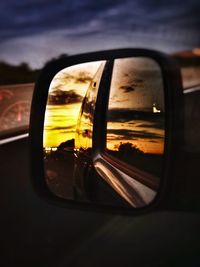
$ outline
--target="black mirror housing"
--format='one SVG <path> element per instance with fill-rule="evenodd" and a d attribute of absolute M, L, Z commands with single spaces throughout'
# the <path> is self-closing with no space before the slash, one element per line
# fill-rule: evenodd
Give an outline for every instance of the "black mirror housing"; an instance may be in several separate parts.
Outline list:
<path fill-rule="evenodd" d="M 175 176 L 176 162 L 179 156 L 183 139 L 183 93 L 180 70 L 172 58 L 162 53 L 156 51 L 143 49 L 120 49 L 118 50 L 113 50 L 90 53 L 61 58 L 50 63 L 45 66 L 35 86 L 31 109 L 30 128 L 31 165 L 31 171 L 32 183 L 38 195 L 53 204 L 66 207 L 73 208 L 91 209 L 102 211 L 118 213 L 125 213 L 138 214 L 152 210 L 165 209 L 173 206 L 173 195 L 176 190 L 173 188 Z M 71 200 L 67 200 L 55 195 L 49 188 L 45 180 L 43 156 L 43 135 L 45 115 L 49 88 L 52 81 L 56 74 L 60 71 L 71 66 L 88 62 L 101 61 L 114 61 L 115 59 L 132 58 L 147 58 L 155 61 L 158 65 L 161 71 L 163 83 L 164 93 L 165 119 L 165 133 L 162 178 L 157 188 L 157 195 L 149 204 L 136 209 L 132 209 L 125 205 L 122 207 L 115 207 L 104 204 L 99 204 L 95 202 L 84 202 Z M 102 155 L 105 144 L 105 134 L 102 130 L 103 125 L 106 126 L 106 116 L 102 116 L 104 113 L 108 103 L 102 108 L 102 100 L 105 96 L 104 92 L 100 90 L 97 100 L 94 118 L 94 130 L 93 143 L 94 147 L 93 152 L 93 164 L 97 163 L 98 155 Z M 104 80 L 105 83 L 110 83 L 111 75 L 109 74 Z"/>

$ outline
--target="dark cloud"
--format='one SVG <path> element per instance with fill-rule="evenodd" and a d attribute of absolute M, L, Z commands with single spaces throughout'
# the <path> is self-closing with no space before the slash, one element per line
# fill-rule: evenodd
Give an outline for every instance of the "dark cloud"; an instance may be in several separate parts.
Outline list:
<path fill-rule="evenodd" d="M 160 139 L 164 137 L 155 133 L 144 131 L 139 131 L 123 129 L 108 129 L 107 132 L 109 134 L 116 135 L 116 140 L 121 140 L 125 139 L 129 140 L 136 139 Z"/>
<path fill-rule="evenodd" d="M 124 141 L 122 139 L 126 137 L 122 135 L 123 136 L 118 136 L 114 134 L 109 133 L 108 139 L 111 141 L 111 140 L 115 140 Z M 133 141 L 138 139 L 137 138 L 129 137 L 125 139 L 129 140 Z"/>
<path fill-rule="evenodd" d="M 141 79 L 135 79 L 134 81 L 137 83 L 143 83 L 145 81 Z"/>
<path fill-rule="evenodd" d="M 130 86 L 126 85 L 128 86 L 121 86 L 119 89 L 123 90 L 126 94 L 127 93 L 134 91 L 136 89 L 134 87 Z"/>
<path fill-rule="evenodd" d="M 82 101 L 83 97 L 75 92 L 74 90 L 65 91 L 57 89 L 51 92 L 48 97 L 48 104 L 51 105 L 58 105 L 69 104 L 80 103 Z"/>
<path fill-rule="evenodd" d="M 127 74 L 123 75 L 126 77 L 130 77 L 128 78 L 128 82 L 124 85 L 120 86 L 119 89 L 124 91 L 124 93 L 127 93 L 132 92 L 136 90 L 136 88 L 142 88 L 143 86 L 143 81 L 144 83 L 143 79 L 136 79 L 135 80 L 134 75 L 136 72 L 134 69 L 134 73 Z M 152 76 L 152 73 L 151 71 L 145 72 L 143 70 L 143 75 L 146 75 L 146 78 L 148 74 L 148 76 Z M 153 73 L 154 76 L 156 74 L 154 73 Z"/>
<path fill-rule="evenodd" d="M 78 26 L 87 25 L 87 31 L 78 32 L 80 34 L 86 32 L 101 32 L 102 29 L 116 31 L 120 29 L 131 31 L 152 31 L 159 30 L 164 35 L 167 29 L 167 34 L 174 31 L 190 31 L 194 32 L 200 26 L 200 2 L 197 0 L 182 0 L 181 5 L 179 0 L 160 1 L 152 0 L 104 0 L 100 1 L 86 0 L 65 1 L 63 0 L 56 1 L 52 0 L 45 0 L 41 1 L 37 0 L 21 1 L 9 0 L 11 1 L 1 1 L 0 6 L 1 38 L 12 38 L 17 36 L 21 36 L 45 32 L 50 30 L 61 29 L 75 30 Z M 76 34 L 72 30 L 70 34 Z"/>
<path fill-rule="evenodd" d="M 66 83 L 67 82 L 82 83 L 84 84 L 90 82 L 92 80 L 92 76 L 87 72 L 83 71 L 80 71 L 73 75 L 73 74 L 66 73 L 62 73 L 61 76 L 53 78 L 56 80 L 57 80 L 62 83 L 62 82 Z M 58 84 L 57 88 L 59 89 L 60 86 Z M 56 90 L 56 87 L 55 88 Z"/>
<path fill-rule="evenodd" d="M 1 29 L 1 37 L 6 38 L 10 38 L 18 36 L 24 36 L 32 34 L 42 33 L 50 30 L 65 29 L 75 29 L 79 25 L 83 25 L 88 23 L 94 19 L 98 17 L 98 15 L 105 11 L 115 7 L 122 3 L 122 1 L 97 1 L 87 0 L 64 1 L 60 0 L 58 1 L 50 0 L 36 1 L 31 0 L 27 1 L 25 0 L 17 1 L 11 0 L 9 1 L 1 1 L 0 7 Z"/>
<path fill-rule="evenodd" d="M 148 141 L 151 143 L 158 143 L 158 141 L 152 139 Z"/>
<path fill-rule="evenodd" d="M 148 128 L 165 129 L 163 128 L 165 128 L 165 124 L 164 119 L 165 118 L 159 120 L 159 121 L 151 123 L 152 124 L 144 124 L 146 123 L 142 124 L 137 125 L 137 127 Z"/>
<path fill-rule="evenodd" d="M 56 0 L 28 0 L 8 0 L 0 2 L 0 38 L 1 42 L 0 47 L 2 58 L 11 62 L 19 62 L 22 60 L 27 60 L 33 65 L 41 64 L 60 53 L 74 53 L 95 50 L 99 50 L 127 46 L 137 46 L 150 47 L 167 51 L 176 51 L 182 49 L 187 49 L 200 44 L 199 28 L 200 28 L 200 0 L 183 0 L 180 5 L 180 0 L 159 1 L 155 0 L 104 0 L 100 1 L 88 0 L 76 0 L 72 1 Z"/>
<path fill-rule="evenodd" d="M 92 79 L 92 78 L 88 73 L 84 72 L 79 72 L 77 76 L 74 77 L 76 83 L 87 83 L 91 81 Z"/>
<path fill-rule="evenodd" d="M 162 113 L 158 113 L 146 112 L 129 109 L 110 109 L 108 113 L 108 117 L 107 118 L 109 122 L 128 122 L 136 120 L 144 120 L 144 121 L 157 123 L 161 121 L 162 122 L 164 118 L 164 116 Z"/>
<path fill-rule="evenodd" d="M 70 125 L 68 126 L 61 126 L 63 127 L 55 126 L 57 127 L 51 126 L 45 126 L 45 130 L 52 131 L 63 131 L 64 133 L 67 132 L 71 132 L 72 129 L 73 131 L 76 125 Z"/>

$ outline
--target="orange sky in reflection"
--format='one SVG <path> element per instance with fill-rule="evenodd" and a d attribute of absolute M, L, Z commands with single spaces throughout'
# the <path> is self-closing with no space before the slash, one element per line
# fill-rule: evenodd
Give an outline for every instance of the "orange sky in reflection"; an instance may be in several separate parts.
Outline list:
<path fill-rule="evenodd" d="M 80 109 L 81 103 L 76 104 L 58 106 L 48 105 L 46 110 L 45 119 L 45 126 L 44 130 L 43 141 L 44 147 L 56 147 L 61 143 L 67 140 L 74 138 L 75 134 L 77 119 Z"/>
<path fill-rule="evenodd" d="M 123 143 L 131 143 L 145 153 L 156 154 L 163 154 L 164 149 L 164 145 L 163 140 L 159 140 L 145 139 L 147 138 L 143 139 L 142 138 L 134 140 L 135 141 L 128 139 L 122 139 L 119 141 L 120 140 L 110 140 L 109 136 L 108 135 L 107 142 L 107 148 L 111 150 L 118 150 L 117 148 L 120 144 L 120 142 Z"/>
<path fill-rule="evenodd" d="M 61 143 L 76 137 L 75 136 L 76 126 L 78 117 L 82 102 L 76 103 L 70 103 L 62 105 L 47 105 L 45 114 L 45 118 L 43 138 L 43 147 L 57 147 Z M 94 62 L 80 64 L 72 66 L 61 71 L 56 75 L 52 81 L 50 86 L 49 93 L 51 93 L 56 89 L 65 91 L 69 91 L 73 90 L 75 93 L 84 97 L 90 83 L 89 79 L 84 81 L 84 73 L 86 77 L 90 76 L 91 78 L 94 76 L 102 61 Z"/>
<path fill-rule="evenodd" d="M 47 105 L 45 116 L 44 132 L 43 139 L 43 143 L 44 147 L 57 147 L 62 143 L 75 137 L 76 125 L 82 102 L 76 103 L 70 103 L 62 105 Z M 72 77 L 76 77 L 80 78 L 80 73 L 86 73 L 92 77 L 94 76 L 99 67 L 102 62 L 98 61 L 100 62 L 86 63 L 82 64 L 73 66 L 65 69 L 57 74 L 54 78 L 50 86 L 49 92 L 52 93 L 55 89 L 59 89 L 64 91 L 68 91 L 73 90 L 75 93 L 84 97 L 90 83 L 90 81 L 83 82 L 83 78 L 78 80 Z M 107 148 L 112 150 L 119 146 L 121 141 L 122 143 L 130 142 L 137 146 L 141 150 L 146 153 L 162 154 L 164 147 L 164 131 L 154 128 L 139 128 L 129 124 L 130 123 L 126 123 L 108 122 L 108 129 L 124 129 L 138 131 L 143 131 L 156 134 L 163 137 L 159 139 L 137 138 L 131 140 L 127 138 L 122 138 L 118 140 L 120 136 L 108 134 L 107 137 Z M 124 103 L 126 97 L 127 99 L 127 94 L 123 95 L 118 94 L 120 97 L 122 106 L 127 106 Z M 132 103 L 130 101 L 129 106 L 131 107 Z M 130 100 L 132 96 L 130 94 L 129 98 Z M 139 79 L 138 77 L 135 78 Z"/>
<path fill-rule="evenodd" d="M 124 59 L 117 59 L 114 64 L 113 75 L 111 83 L 111 87 L 109 103 L 109 111 L 115 110 L 134 110 L 137 112 L 143 111 L 153 114 L 154 107 L 164 114 L 164 95 L 162 75 L 159 65 L 154 60 L 147 58 L 126 58 Z M 125 143 L 129 142 L 136 146 L 145 153 L 162 154 L 164 147 L 164 129 L 155 128 L 156 122 L 153 123 L 149 120 L 136 120 L 124 122 L 120 122 L 121 118 L 123 120 L 127 118 L 113 117 L 114 121 L 110 121 L 107 125 L 107 129 L 111 130 L 107 135 L 107 148 L 115 151 L 120 144 L 120 142 Z M 125 135 L 127 130 L 127 136 Z M 109 133 L 113 131 L 113 133 Z"/>
<path fill-rule="evenodd" d="M 127 138 L 121 138 L 120 140 L 116 140 L 117 136 L 118 138 L 119 136 L 111 134 L 107 134 L 107 148 L 113 150 L 117 150 L 117 148 L 120 144 L 120 142 L 125 143 L 131 143 L 135 146 L 136 146 L 145 153 L 159 154 L 163 154 L 164 148 L 164 130 L 153 128 L 148 128 L 135 126 L 131 125 L 128 123 L 115 123 L 109 122 L 107 126 L 108 129 L 120 129 L 133 130 L 139 133 L 142 131 L 151 134 L 155 134 L 159 136 L 161 138 L 136 138 L 133 140 Z M 138 124 L 143 122 L 141 120 Z"/>
<path fill-rule="evenodd" d="M 136 146 L 145 153 L 160 154 L 162 154 L 164 149 L 164 130 L 160 129 L 144 127 L 138 126 L 143 123 L 145 122 L 143 121 L 138 121 L 135 126 L 131 124 L 123 122 L 123 123 L 118 122 L 112 123 L 114 122 L 110 122 L 107 124 L 107 128 L 112 130 L 115 129 L 132 130 L 139 133 L 143 132 L 151 134 L 155 134 L 160 137 L 158 138 L 136 138 L 134 139 L 134 134 L 133 136 L 133 140 L 124 138 L 119 140 L 117 140 L 117 136 L 118 138 L 119 136 L 112 134 L 107 134 L 107 148 L 115 151 L 120 144 L 120 142 L 125 143 L 131 143 Z"/>

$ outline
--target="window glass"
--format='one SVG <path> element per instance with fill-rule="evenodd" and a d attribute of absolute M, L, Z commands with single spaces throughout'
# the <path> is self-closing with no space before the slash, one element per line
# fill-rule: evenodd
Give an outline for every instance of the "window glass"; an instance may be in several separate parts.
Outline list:
<path fill-rule="evenodd" d="M 164 92 L 162 74 L 159 66 L 154 60 L 147 58 L 125 58 L 115 60 L 111 84 L 107 118 L 107 135 L 106 150 L 108 154 L 125 163 L 128 168 L 135 167 L 157 176 L 161 176 L 163 154 L 164 150 L 165 128 L 164 114 L 165 110 L 164 103 Z"/>

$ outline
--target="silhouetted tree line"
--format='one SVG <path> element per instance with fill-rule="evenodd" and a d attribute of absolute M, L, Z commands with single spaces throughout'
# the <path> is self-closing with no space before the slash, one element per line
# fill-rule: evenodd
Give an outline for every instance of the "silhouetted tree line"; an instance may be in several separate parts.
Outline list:
<path fill-rule="evenodd" d="M 126 156 L 139 154 L 143 154 L 145 153 L 141 150 L 135 145 L 129 142 L 125 143 L 120 142 L 120 144 L 118 148 L 118 153 L 123 156 Z"/>
<path fill-rule="evenodd" d="M 0 83 L 1 85 L 12 84 L 26 83 L 35 82 L 39 74 L 40 69 L 36 70 L 32 70 L 27 63 L 21 63 L 20 65 L 16 66 L 14 66 L 8 63 L 2 62 L 0 62 Z"/>
<path fill-rule="evenodd" d="M 61 143 L 58 147 L 58 149 L 71 148 L 73 148 L 74 150 L 75 144 L 75 139 L 74 138 Z"/>
<path fill-rule="evenodd" d="M 0 62 L 0 85 L 12 84 L 27 83 L 35 82 L 37 79 L 41 70 L 42 69 L 34 69 L 36 70 L 31 69 L 28 63 L 20 63 L 22 64 L 16 66 L 5 62 Z M 50 63 L 56 59 L 61 59 L 68 56 L 66 55 L 68 54 L 62 54 L 56 58 L 51 59 L 48 61 L 47 61 L 45 65 Z"/>
<path fill-rule="evenodd" d="M 192 57 L 192 55 L 187 57 L 185 57 L 181 55 L 174 55 L 175 60 L 178 62 L 181 67 L 185 67 L 196 66 L 196 67 L 200 66 L 200 57 L 198 56 L 193 55 Z"/>

